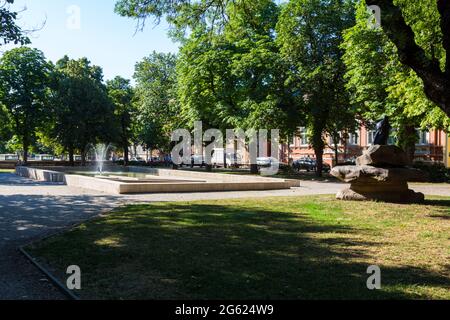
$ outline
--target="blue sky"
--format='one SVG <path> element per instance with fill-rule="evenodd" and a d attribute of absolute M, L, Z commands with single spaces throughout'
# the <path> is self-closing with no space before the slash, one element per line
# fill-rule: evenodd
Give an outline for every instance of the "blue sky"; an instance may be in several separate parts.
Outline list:
<path fill-rule="evenodd" d="M 135 63 L 153 51 L 177 53 L 179 47 L 167 37 L 168 26 L 162 21 L 160 25 L 156 26 L 149 21 L 144 31 L 135 34 L 136 26 L 136 21 L 121 17 L 114 13 L 115 0 L 15 0 L 13 8 L 17 10 L 27 8 L 20 15 L 19 25 L 27 29 L 34 29 L 40 26 L 45 21 L 43 29 L 31 34 L 32 46 L 42 50 L 48 59 L 55 61 L 67 54 L 72 58 L 78 58 L 86 56 L 93 63 L 102 67 L 105 75 L 105 79 L 110 79 L 117 75 L 132 79 Z M 80 11 L 79 30 L 77 24 L 77 7 Z"/>

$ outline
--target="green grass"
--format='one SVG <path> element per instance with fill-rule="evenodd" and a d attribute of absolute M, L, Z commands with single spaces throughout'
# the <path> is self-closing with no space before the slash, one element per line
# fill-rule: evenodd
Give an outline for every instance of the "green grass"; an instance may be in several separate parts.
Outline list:
<path fill-rule="evenodd" d="M 0 174 L 5 173 L 12 173 L 15 171 L 11 169 L 0 169 Z"/>
<path fill-rule="evenodd" d="M 44 241 L 28 249 L 62 278 L 68 265 L 80 265 L 82 272 L 82 298 L 91 299 L 332 299 L 450 299 L 450 274 L 448 265 L 450 256 L 450 198 L 434 198 L 423 205 L 406 205 L 354 202 L 338 202 L 330 196 L 254 199 L 132 205 L 114 211 L 106 216 L 84 224 L 67 233 Z M 371 265 L 380 265 L 382 272 L 382 291 L 370 291 L 366 288 L 367 268 Z"/>

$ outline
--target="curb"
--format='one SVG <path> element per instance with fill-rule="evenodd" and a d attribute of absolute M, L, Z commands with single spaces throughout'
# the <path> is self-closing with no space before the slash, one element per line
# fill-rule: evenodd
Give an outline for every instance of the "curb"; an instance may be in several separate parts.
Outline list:
<path fill-rule="evenodd" d="M 21 253 L 36 267 L 58 288 L 65 296 L 71 300 L 77 301 L 81 299 L 69 290 L 55 277 L 45 268 L 39 263 L 37 262 L 35 258 L 34 258 L 23 249 L 23 246 L 18 249 L 20 253 Z"/>

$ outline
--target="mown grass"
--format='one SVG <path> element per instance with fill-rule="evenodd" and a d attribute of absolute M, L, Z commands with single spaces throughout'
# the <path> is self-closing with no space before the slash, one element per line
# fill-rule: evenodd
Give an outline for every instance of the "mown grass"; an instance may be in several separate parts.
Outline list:
<path fill-rule="evenodd" d="M 310 197 L 254 199 L 132 205 L 114 211 L 106 216 L 84 224 L 67 233 L 44 241 L 28 249 L 62 278 L 68 265 L 80 265 L 82 272 L 82 290 L 78 293 L 85 299 L 364 299 L 450 299 L 450 198 L 432 198 L 424 205 L 407 205 L 354 202 L 338 202 L 330 196 Z M 382 291 L 369 291 L 366 286 L 367 268 L 371 265 L 379 265 L 382 271 Z"/>
<path fill-rule="evenodd" d="M 5 173 L 12 173 L 15 171 L 11 169 L 0 169 L 0 174 Z"/>

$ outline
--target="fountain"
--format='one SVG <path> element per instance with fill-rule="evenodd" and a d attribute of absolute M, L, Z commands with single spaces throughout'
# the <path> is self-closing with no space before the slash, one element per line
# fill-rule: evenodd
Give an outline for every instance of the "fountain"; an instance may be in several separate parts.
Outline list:
<path fill-rule="evenodd" d="M 108 145 L 104 144 L 99 144 L 95 145 L 92 145 L 91 148 L 90 148 L 94 156 L 95 162 L 95 167 L 98 174 L 101 175 L 103 174 L 104 164 L 106 161 L 106 159 L 108 152 L 111 148 L 111 144 Z"/>
<path fill-rule="evenodd" d="M 100 144 L 95 145 L 91 144 L 87 149 L 91 159 L 96 161 L 94 168 L 80 167 L 75 172 L 73 167 L 46 167 L 42 168 L 16 167 L 16 173 L 21 176 L 41 181 L 65 183 L 67 186 L 88 189 L 113 194 L 137 194 L 156 193 L 211 192 L 258 190 L 274 190 L 289 189 L 293 187 L 299 187 L 299 181 L 262 177 L 251 177 L 240 175 L 234 175 L 177 170 L 157 169 L 145 167 L 125 167 L 111 165 L 106 168 L 108 153 L 111 149 L 112 145 Z"/>

